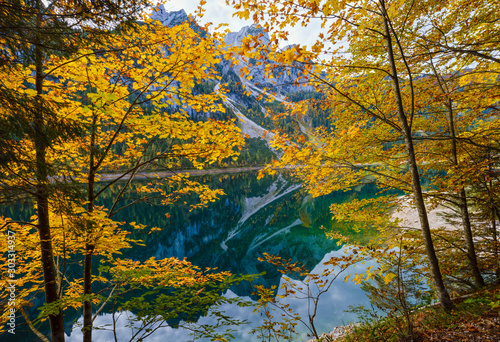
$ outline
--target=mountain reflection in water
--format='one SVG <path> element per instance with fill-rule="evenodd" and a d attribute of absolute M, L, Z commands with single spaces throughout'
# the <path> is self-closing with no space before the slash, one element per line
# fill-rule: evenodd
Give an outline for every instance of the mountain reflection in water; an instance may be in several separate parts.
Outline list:
<path fill-rule="evenodd" d="M 192 177 L 198 181 L 223 190 L 225 195 L 205 208 L 190 210 L 189 203 L 172 205 L 167 207 L 146 203 L 139 203 L 117 213 L 112 219 L 124 222 L 135 222 L 162 229 L 156 233 L 132 232 L 132 238 L 144 240 L 145 245 L 123 251 L 123 257 L 142 261 L 152 257 L 159 259 L 170 257 L 184 258 L 202 268 L 209 267 L 238 274 L 253 274 L 267 272 L 253 283 L 269 287 L 276 286 L 278 290 L 283 281 L 282 276 L 274 267 L 256 260 L 265 252 L 303 263 L 312 273 L 321 272 L 322 262 L 342 253 L 336 242 L 325 237 L 323 228 L 349 234 L 349 227 L 333 221 L 329 209 L 330 204 L 342 202 L 354 196 L 358 198 L 373 197 L 376 191 L 374 187 L 366 186 L 358 191 L 338 192 L 318 198 L 313 198 L 305 193 L 298 184 L 285 174 L 280 174 L 257 179 L 257 173 L 249 172 L 236 174 L 222 174 Z M 334 284 L 328 293 L 321 297 L 316 323 L 317 330 L 326 332 L 334 326 L 346 324 L 357 319 L 354 315 L 343 312 L 350 305 L 367 304 L 366 297 L 356 284 L 342 282 L 343 275 Z M 254 307 L 242 307 L 226 305 L 224 309 L 228 315 L 236 319 L 249 320 L 249 324 L 236 327 L 235 341 L 257 341 L 256 335 L 250 335 L 250 330 L 258 326 L 262 320 L 258 313 L 252 313 Z M 147 341 L 168 341 L 179 342 L 192 340 L 188 330 L 167 328 L 158 329 Z M 255 291 L 250 284 L 244 282 L 229 289 L 225 296 L 238 296 L 254 302 L 256 298 L 251 293 Z M 134 315 L 125 311 L 117 326 L 118 341 L 128 341 L 132 334 L 126 323 L 125 315 Z M 82 333 L 78 325 L 66 327 L 67 341 L 82 341 Z M 307 301 L 290 299 L 286 302 L 303 316 L 307 316 Z M 113 331 L 97 330 L 92 335 L 96 341 L 114 340 Z M 111 314 L 105 310 L 94 321 L 95 326 L 110 324 L 112 320 Z M 107 206 L 121 188 L 113 187 L 101 197 L 101 203 Z M 81 323 L 81 313 L 68 313 L 66 317 L 68 324 L 72 319 Z M 133 190 L 121 204 L 125 205 L 135 199 Z M 210 318 L 200 317 L 198 324 L 211 323 Z M 304 329 L 299 340 L 307 341 Z"/>
<path fill-rule="evenodd" d="M 340 230 L 347 234 L 349 229 L 332 220 L 328 205 L 344 201 L 354 196 L 361 198 L 374 196 L 376 189 L 368 185 L 356 192 L 340 192 L 314 199 L 301 190 L 301 186 L 286 175 L 266 176 L 258 181 L 256 173 L 247 173 L 205 176 L 196 177 L 197 180 L 214 188 L 222 188 L 226 194 L 219 201 L 212 203 L 207 207 L 190 211 L 188 207 L 175 205 L 168 208 L 143 204 L 133 206 L 119 213 L 114 219 L 129 222 L 133 221 L 162 228 L 161 232 L 140 236 L 145 242 L 146 247 L 136 247 L 129 252 L 125 252 L 125 257 L 144 260 L 152 256 L 159 258 L 171 257 L 186 258 L 199 267 L 216 267 L 220 271 L 229 271 L 235 274 L 248 274 L 267 273 L 253 283 L 263 285 L 269 288 L 274 285 L 279 288 L 282 282 L 282 275 L 272 266 L 256 260 L 265 252 L 303 263 L 307 269 L 317 272 L 322 266 L 322 262 L 342 253 L 335 241 L 326 238 L 322 228 Z M 367 304 L 367 299 L 359 287 L 351 283 L 343 283 L 340 278 L 322 299 L 316 324 L 319 330 L 327 331 L 333 326 L 351 323 L 356 317 L 343 311 L 350 305 Z M 236 341 L 256 341 L 256 337 L 250 334 L 250 330 L 258 326 L 262 319 L 251 307 L 242 308 L 235 305 L 223 307 L 228 315 L 236 319 L 249 320 L 250 324 L 237 327 Z M 189 331 L 180 329 L 164 328 L 147 339 L 155 342 L 155 336 L 160 341 L 165 338 L 172 341 L 190 341 Z M 239 296 L 255 302 L 254 290 L 247 282 L 229 289 L 227 296 Z M 307 315 L 307 302 L 303 300 L 290 300 L 290 305 L 303 315 Z M 79 341 L 80 331 L 72 332 L 71 341 Z M 201 317 L 198 324 L 211 323 L 210 318 Z M 100 316 L 101 321 L 111 320 L 109 315 Z M 168 212 L 171 218 L 165 217 Z"/>

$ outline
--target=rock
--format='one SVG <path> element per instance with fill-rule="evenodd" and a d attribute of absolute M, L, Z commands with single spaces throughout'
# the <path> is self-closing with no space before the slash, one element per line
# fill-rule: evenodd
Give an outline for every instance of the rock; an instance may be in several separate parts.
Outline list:
<path fill-rule="evenodd" d="M 166 11 L 163 4 L 159 4 L 153 11 L 150 18 L 154 21 L 160 21 L 163 25 L 171 27 L 178 25 L 185 22 L 189 20 L 189 18 L 184 9 L 178 11 L 174 11 L 170 12 Z"/>

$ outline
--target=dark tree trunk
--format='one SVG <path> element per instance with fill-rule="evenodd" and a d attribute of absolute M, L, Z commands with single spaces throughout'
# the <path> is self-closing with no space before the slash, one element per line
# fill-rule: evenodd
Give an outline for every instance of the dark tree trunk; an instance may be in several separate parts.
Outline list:
<path fill-rule="evenodd" d="M 462 185 L 458 191 L 460 203 L 460 208 L 462 223 L 467 249 L 467 256 L 469 264 L 474 280 L 475 286 L 478 287 L 483 287 L 485 283 L 478 266 L 477 258 L 473 238 L 473 236 L 468 209 L 467 198 L 465 189 Z M 458 154 L 457 149 L 455 128 L 453 114 L 453 110 L 451 100 L 448 100 L 447 104 L 448 114 L 448 121 L 451 138 L 452 158 L 454 166 L 458 166 Z"/>
<path fill-rule="evenodd" d="M 87 210 L 89 214 L 93 212 L 95 196 L 94 194 L 95 176 L 95 138 L 96 132 L 97 116 L 94 114 L 92 123 L 90 143 L 90 153 L 89 168 L 87 190 L 87 198 L 88 202 L 87 206 Z M 88 296 L 92 296 L 92 257 L 95 247 L 94 243 L 92 242 L 93 226 L 91 222 L 87 225 L 85 234 L 87 238 L 85 250 L 84 269 L 84 295 Z M 93 328 L 92 317 L 92 300 L 89 298 L 83 302 L 83 342 L 92 342 L 92 332 Z"/>
<path fill-rule="evenodd" d="M 94 250 L 94 245 L 88 242 L 86 245 L 84 263 L 84 295 L 92 295 L 92 289 L 91 285 L 92 279 L 92 254 Z M 92 342 L 92 331 L 93 327 L 92 320 L 92 302 L 90 299 L 86 299 L 83 304 L 83 342 Z"/>
<path fill-rule="evenodd" d="M 494 245 L 493 253 L 496 261 L 495 269 L 496 281 L 497 284 L 500 284 L 500 254 L 498 246 L 498 238 L 497 229 L 496 218 L 497 208 L 493 205 L 491 209 L 491 230 L 492 238 Z M 492 184 L 490 180 L 490 189 Z"/>
<path fill-rule="evenodd" d="M 419 217 L 420 224 L 431 274 L 440 303 L 445 310 L 451 310 L 453 305 L 448 292 L 444 284 L 433 242 L 429 223 L 420 182 L 420 178 L 416 160 L 411 130 L 408 124 L 403 105 L 397 70 L 394 58 L 394 54 L 390 29 L 385 4 L 385 0 L 380 0 L 385 33 L 387 51 L 391 70 L 391 74 L 397 105 L 398 118 L 402 129 L 401 132 L 405 141 L 408 164 L 412 179 L 412 188 L 415 202 Z"/>
<path fill-rule="evenodd" d="M 37 183 L 36 200 L 38 220 L 38 229 L 40 240 L 41 256 L 41 260 L 44 278 L 45 298 L 47 305 L 59 301 L 59 294 L 55 268 L 51 235 L 49 212 L 49 206 L 48 169 L 46 157 L 47 142 L 45 134 L 45 126 L 43 102 L 42 98 L 43 92 L 43 55 L 41 45 L 41 37 L 39 31 L 41 27 L 42 14 L 41 13 L 41 1 L 39 0 L 36 4 L 38 11 L 36 21 L 37 30 L 35 34 L 35 86 L 37 94 L 36 99 L 36 107 L 34 110 L 34 137 L 36 164 L 36 177 Z M 62 310 L 49 315 L 49 319 L 51 332 L 51 340 L 54 342 L 61 342 L 65 340 L 64 329 L 64 318 Z"/>

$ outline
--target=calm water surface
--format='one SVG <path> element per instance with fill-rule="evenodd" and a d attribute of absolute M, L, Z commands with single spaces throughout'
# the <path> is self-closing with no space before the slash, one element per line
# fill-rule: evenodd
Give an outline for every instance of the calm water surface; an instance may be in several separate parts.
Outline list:
<path fill-rule="evenodd" d="M 118 213 L 113 219 L 121 221 L 141 223 L 162 228 L 161 232 L 134 237 L 143 239 L 146 247 L 136 247 L 124 253 L 123 257 L 144 260 L 153 256 L 158 259 L 169 257 L 185 258 L 200 267 L 217 267 L 219 271 L 229 271 L 235 274 L 256 274 L 266 271 L 265 275 L 254 282 L 269 287 L 275 285 L 278 289 L 283 282 L 282 275 L 272 267 L 256 260 L 265 252 L 301 262 L 315 274 L 322 270 L 324 261 L 343 252 L 336 242 L 325 237 L 322 227 L 349 234 L 349 228 L 332 220 L 329 210 L 329 204 L 344 201 L 354 196 L 361 198 L 374 196 L 376 190 L 369 185 L 352 192 L 340 192 L 314 199 L 303 191 L 299 184 L 286 175 L 268 176 L 258 180 L 255 172 L 223 175 L 201 176 L 196 179 L 217 188 L 223 189 L 226 195 L 206 208 L 190 211 L 188 206 L 163 207 L 144 203 L 133 206 Z M 368 300 L 359 287 L 351 282 L 345 283 L 341 281 L 347 273 L 339 278 L 326 295 L 322 296 L 315 325 L 319 331 L 326 332 L 336 325 L 343 325 L 357 320 L 353 314 L 344 312 L 349 305 L 367 304 Z M 246 325 L 235 327 L 235 341 L 258 341 L 257 337 L 249 331 L 263 323 L 259 313 L 253 313 L 254 308 L 227 305 L 222 308 L 231 317 L 250 321 Z M 159 330 L 149 337 L 146 341 L 168 341 L 178 342 L 194 340 L 189 331 L 167 327 Z M 229 297 L 239 296 L 252 302 L 256 301 L 252 287 L 246 282 L 229 289 L 225 295 Z M 117 341 L 128 341 L 133 333 L 125 326 L 127 315 L 134 316 L 127 311 L 118 322 Z M 302 316 L 307 318 L 308 302 L 303 299 L 287 299 L 286 303 Z M 69 325 L 66 330 L 68 341 L 82 341 L 81 328 Z M 95 341 L 114 341 L 113 333 L 105 330 L 96 330 L 93 335 Z M 97 327 L 112 324 L 111 314 L 104 312 L 94 322 Z M 305 328 L 299 327 L 300 335 L 297 341 L 307 341 Z M 199 318 L 198 324 L 213 323 L 212 318 L 204 316 Z M 112 189 L 102 200 L 109 201 L 118 189 Z M 81 322 L 81 317 L 75 312 L 74 321 Z M 360 271 L 368 265 L 358 266 Z"/>

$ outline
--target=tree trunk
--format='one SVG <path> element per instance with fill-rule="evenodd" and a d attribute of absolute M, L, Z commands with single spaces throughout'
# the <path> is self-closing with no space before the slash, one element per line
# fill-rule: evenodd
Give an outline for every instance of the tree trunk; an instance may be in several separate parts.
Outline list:
<path fill-rule="evenodd" d="M 92 257 L 95 247 L 91 240 L 93 231 L 93 223 L 89 222 L 86 228 L 86 233 L 87 241 L 85 249 L 84 270 L 84 295 L 92 296 Z M 95 128 L 97 121 L 97 117 L 94 113 L 92 124 L 92 129 L 90 141 L 90 154 L 88 180 L 87 197 L 88 202 L 87 206 L 87 210 L 90 215 L 93 211 L 95 197 L 94 195 L 95 173 L 95 163 L 94 159 L 95 155 Z M 92 342 L 92 332 L 93 328 L 92 319 L 92 302 L 90 297 L 83 302 L 83 326 L 82 330 L 83 334 L 83 342 Z"/>
<path fill-rule="evenodd" d="M 94 245 L 90 243 L 87 243 L 85 248 L 84 269 L 84 295 L 92 295 L 92 289 L 91 285 L 92 279 L 92 256 L 94 249 Z M 82 330 L 83 334 L 83 342 L 92 342 L 92 331 L 93 327 L 92 322 L 92 303 L 91 299 L 85 299 L 83 306 L 83 326 Z"/>
<path fill-rule="evenodd" d="M 467 249 L 467 256 L 469 264 L 469 267 L 472 273 L 474 280 L 475 287 L 483 287 L 485 283 L 478 266 L 476 254 L 468 209 L 467 198 L 465 189 L 462 185 L 458 190 L 458 194 L 460 202 L 460 208 L 462 223 Z M 455 166 L 458 166 L 458 156 L 454 123 L 452 103 L 449 98 L 446 105 L 448 110 L 448 121 L 451 138 L 452 159 Z"/>
<path fill-rule="evenodd" d="M 416 161 L 413 140 L 411 134 L 411 130 L 408 124 L 406 115 L 404 111 L 396 66 L 395 62 L 391 36 L 385 4 L 385 0 L 380 0 L 386 40 L 388 56 L 391 70 L 391 75 L 397 104 L 398 118 L 402 128 L 401 132 L 405 141 L 408 164 L 412 179 L 412 187 L 414 198 L 418 213 L 431 275 L 440 303 L 445 310 L 451 310 L 453 305 L 448 292 L 444 284 L 437 257 L 432 240 L 431 232 L 422 192 L 418 167 Z"/>
<path fill-rule="evenodd" d="M 476 287 L 481 287 L 485 286 L 485 283 L 478 266 L 477 259 L 473 237 L 468 210 L 466 192 L 463 186 L 459 191 L 460 203 L 460 207 L 462 222 L 467 249 L 467 256 L 470 268 L 474 279 L 474 283 Z"/>
<path fill-rule="evenodd" d="M 492 204 L 491 213 L 491 230 L 492 238 L 494 245 L 493 253 L 496 261 L 495 269 L 496 281 L 497 284 L 500 284 L 500 254 L 498 246 L 498 238 L 497 229 L 496 218 L 497 208 L 493 205 Z M 490 180 L 490 182 L 490 188 L 492 184 Z"/>
<path fill-rule="evenodd" d="M 34 136 L 36 167 L 36 200 L 38 220 L 38 231 L 40 240 L 41 256 L 41 260 L 44 277 L 45 298 L 47 305 L 59 301 L 58 286 L 56 276 L 51 235 L 49 212 L 49 207 L 48 170 L 46 156 L 47 143 L 45 133 L 44 112 L 42 96 L 43 94 L 43 55 L 41 45 L 41 41 L 40 30 L 42 21 L 41 4 L 40 0 L 36 2 L 37 13 L 36 22 L 37 30 L 35 34 L 35 72 L 36 104 L 34 111 Z M 54 342 L 61 342 L 65 340 L 64 331 L 64 316 L 62 310 L 57 310 L 59 311 L 49 315 L 49 319 L 51 332 L 51 340 Z"/>

